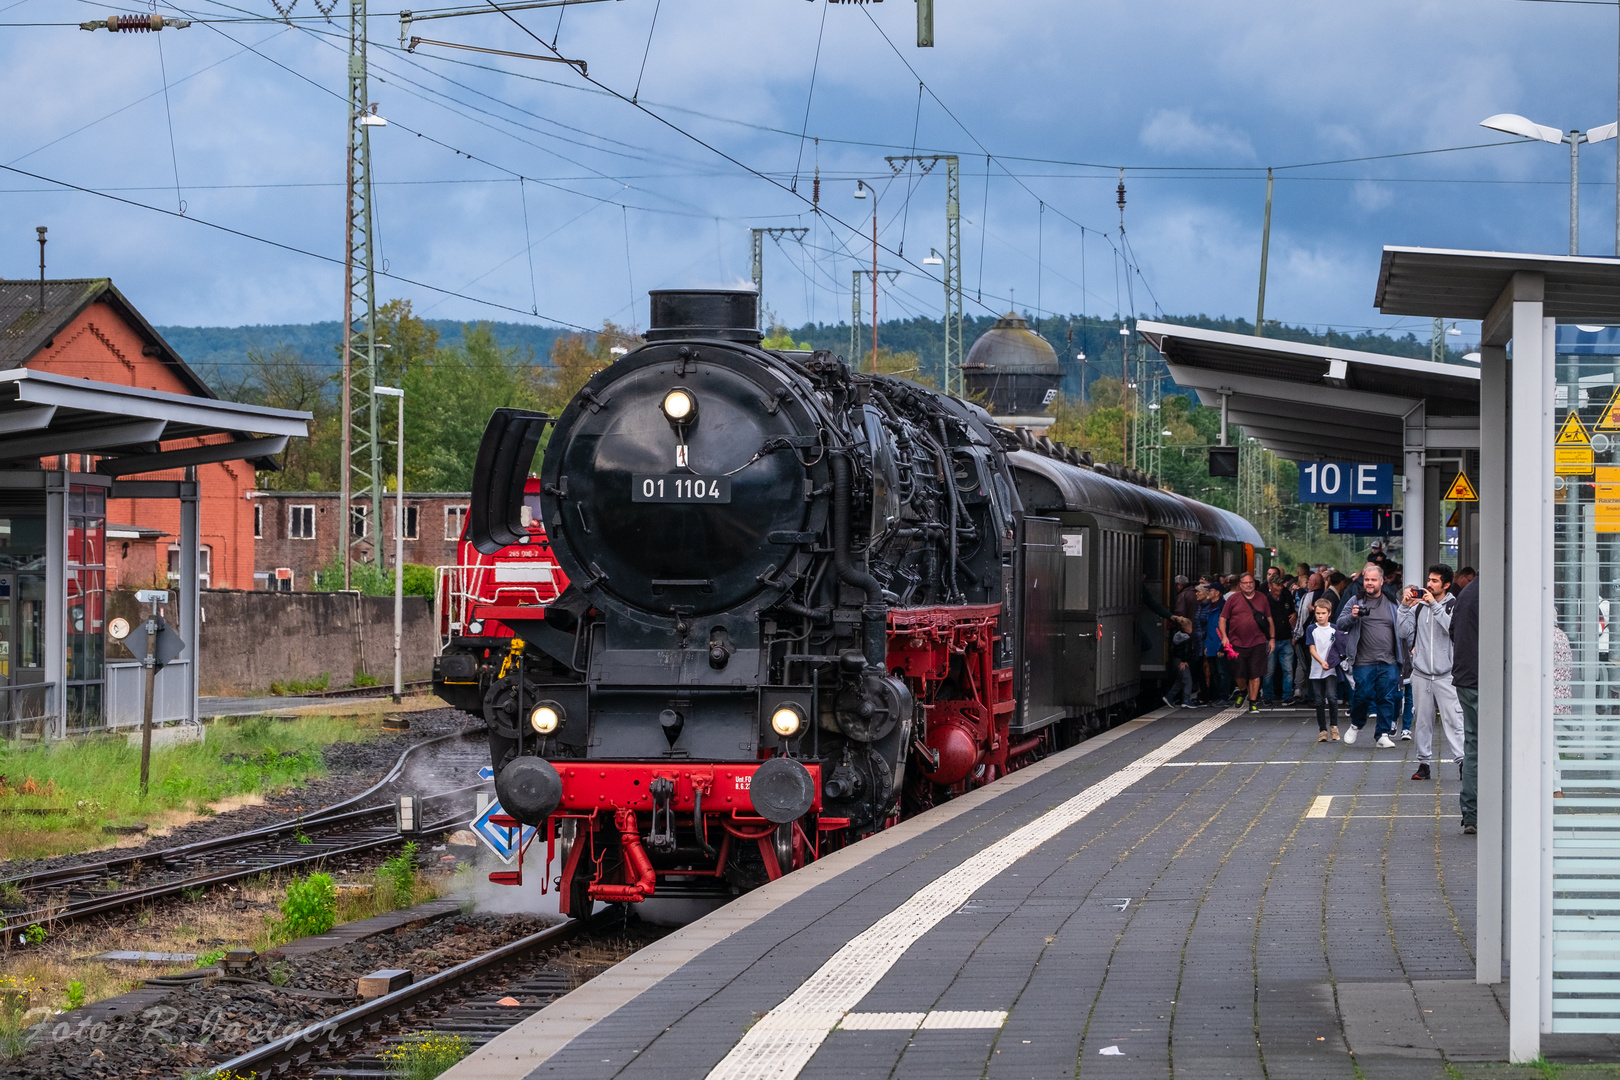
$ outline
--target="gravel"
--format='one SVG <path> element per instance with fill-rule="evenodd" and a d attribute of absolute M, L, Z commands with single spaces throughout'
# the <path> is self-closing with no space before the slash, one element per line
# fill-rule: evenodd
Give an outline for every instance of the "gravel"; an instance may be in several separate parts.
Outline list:
<path fill-rule="evenodd" d="M 308 955 L 287 958 L 272 949 L 240 971 L 178 986 L 135 1016 L 91 1025 L 65 1013 L 36 1027 L 33 1043 L 20 1059 L 0 1063 L 0 1077 L 33 1080 L 151 1077 L 167 1080 L 187 1076 L 354 1006 L 358 977 L 386 968 L 406 968 L 419 979 L 546 928 L 548 921 L 529 915 L 463 914 L 413 929 L 404 928 Z"/>
<path fill-rule="evenodd" d="M 444 708 L 410 714 L 411 730 L 400 733 L 386 733 L 376 740 L 330 744 L 322 752 L 328 775 L 297 788 L 265 796 L 263 804 L 223 812 L 173 829 L 165 836 L 152 838 L 142 845 L 64 855 L 46 859 L 10 862 L 4 865 L 4 877 L 24 876 L 41 872 L 165 850 L 290 821 L 298 814 L 311 814 L 327 806 L 348 799 L 379 781 L 411 744 L 462 730 L 479 722 L 456 709 Z"/>

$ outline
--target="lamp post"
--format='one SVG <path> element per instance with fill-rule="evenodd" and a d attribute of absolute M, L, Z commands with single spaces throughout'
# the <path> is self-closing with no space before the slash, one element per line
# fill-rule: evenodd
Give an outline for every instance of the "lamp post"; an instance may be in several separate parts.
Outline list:
<path fill-rule="evenodd" d="M 403 389 L 379 386 L 375 388 L 376 395 L 396 398 L 398 404 L 396 442 L 396 487 L 393 648 L 394 652 L 394 677 L 392 699 L 395 704 L 401 703 L 403 692 L 402 672 L 403 596 L 404 432 L 404 394 Z"/>
<path fill-rule="evenodd" d="M 1579 146 L 1583 143 L 1596 143 L 1617 137 L 1617 123 L 1611 123 L 1592 128 L 1584 132 L 1573 129 L 1566 133 L 1558 129 L 1538 124 L 1518 114 L 1503 113 L 1491 116 L 1480 122 L 1480 126 L 1529 139 L 1554 144 L 1568 143 L 1570 150 L 1570 223 L 1569 254 L 1578 255 L 1579 237 Z"/>
<path fill-rule="evenodd" d="M 947 353 L 944 366 L 942 381 L 947 394 L 951 393 L 951 388 L 953 384 L 949 361 L 949 333 L 951 305 L 951 293 L 949 281 L 942 273 L 945 289 L 945 318 L 943 324 L 947 334 Z M 930 254 L 922 260 L 923 265 L 928 266 L 938 265 L 944 268 L 944 260 L 936 248 L 930 248 Z"/>
<path fill-rule="evenodd" d="M 854 197 L 858 199 L 866 199 L 869 193 L 873 201 L 872 232 L 872 340 L 871 370 L 874 375 L 877 371 L 877 346 L 878 324 L 877 295 L 878 257 L 878 197 L 876 191 L 858 180 Z"/>

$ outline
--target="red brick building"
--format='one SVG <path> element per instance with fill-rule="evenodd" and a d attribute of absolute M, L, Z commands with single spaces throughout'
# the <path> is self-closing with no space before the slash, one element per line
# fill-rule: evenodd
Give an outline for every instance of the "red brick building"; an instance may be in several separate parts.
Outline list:
<path fill-rule="evenodd" d="M 51 281 L 0 281 L 0 731 L 59 738 L 71 731 L 139 723 L 143 713 L 142 665 L 110 637 L 107 590 L 110 586 L 165 584 L 164 613 L 184 644 L 158 675 L 153 697 L 154 720 L 196 723 L 202 588 L 253 583 L 252 490 L 256 469 L 271 468 L 291 437 L 307 437 L 310 415 L 219 400 L 108 279 Z"/>
<path fill-rule="evenodd" d="M 314 572 L 336 564 L 339 548 L 339 494 L 332 492 L 288 492 L 256 491 L 249 494 L 256 563 L 254 570 L 255 588 L 302 592 L 312 588 Z M 429 566 L 456 565 L 458 542 L 471 496 L 465 492 L 405 492 L 404 562 Z M 370 521 L 370 496 L 353 499 L 352 556 L 358 562 L 372 561 L 379 534 Z M 386 566 L 394 566 L 395 495 L 384 500 L 381 536 Z"/>
<path fill-rule="evenodd" d="M 103 279 L 45 281 L 41 308 L 39 281 L 0 281 L 0 370 L 27 369 L 95 381 L 204 398 L 216 396 L 111 282 Z M 255 466 L 270 462 L 234 461 L 198 466 L 202 544 L 200 573 L 207 588 L 254 588 L 253 508 L 248 496 L 255 486 Z M 151 584 L 154 560 L 168 574 L 178 573 L 179 507 L 171 502 L 147 503 L 115 498 L 107 500 L 106 519 L 110 527 L 128 526 L 147 535 L 123 538 L 107 545 L 108 586 Z M 182 469 L 148 475 L 151 480 L 182 480 Z M 177 440 L 164 446 L 166 450 L 199 444 L 204 440 Z M 91 456 L 74 468 L 93 469 Z"/>

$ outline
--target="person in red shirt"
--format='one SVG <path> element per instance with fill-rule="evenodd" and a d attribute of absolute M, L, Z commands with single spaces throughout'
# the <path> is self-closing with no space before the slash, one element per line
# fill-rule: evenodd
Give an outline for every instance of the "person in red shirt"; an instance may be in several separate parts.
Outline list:
<path fill-rule="evenodd" d="M 1229 651 L 1235 652 L 1234 677 L 1239 689 L 1238 707 L 1247 699 L 1251 712 L 1259 712 L 1260 685 L 1267 667 L 1270 654 L 1275 647 L 1275 635 L 1269 599 L 1256 596 L 1256 582 L 1253 574 L 1245 573 L 1238 579 L 1238 589 L 1226 599 L 1219 621 L 1219 630 L 1222 641 Z"/>

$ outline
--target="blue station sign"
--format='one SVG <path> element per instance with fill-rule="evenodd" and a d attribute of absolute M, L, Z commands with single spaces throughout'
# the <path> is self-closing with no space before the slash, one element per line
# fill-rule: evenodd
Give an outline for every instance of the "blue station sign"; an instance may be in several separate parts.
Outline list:
<path fill-rule="evenodd" d="M 1299 501 L 1309 503 L 1382 505 L 1387 507 L 1393 503 L 1393 465 L 1389 463 L 1310 462 L 1299 464 Z"/>
<path fill-rule="evenodd" d="M 1328 533 L 1332 534 L 1386 537 L 1402 535 L 1404 531 L 1404 512 L 1369 506 L 1335 505 L 1328 507 L 1329 521 Z"/>

